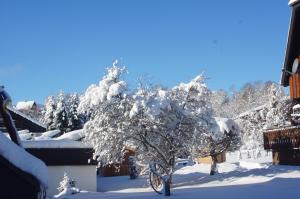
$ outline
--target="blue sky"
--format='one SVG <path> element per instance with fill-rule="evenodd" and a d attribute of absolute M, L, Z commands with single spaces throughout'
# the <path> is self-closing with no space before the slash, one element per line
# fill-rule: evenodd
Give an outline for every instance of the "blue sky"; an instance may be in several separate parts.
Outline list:
<path fill-rule="evenodd" d="M 4 85 L 12 97 L 14 102 L 21 100 L 35 100 L 41 103 L 49 94 L 55 94 L 61 89 L 67 92 L 83 92 L 91 83 L 97 83 L 114 59 L 120 59 L 122 65 L 127 66 L 129 73 L 127 78 L 131 87 L 136 85 L 138 76 L 146 76 L 152 83 L 165 85 L 171 87 L 181 82 L 185 82 L 202 72 L 209 78 L 207 84 L 212 89 L 228 89 L 233 86 L 239 88 L 247 82 L 272 80 L 279 83 L 281 67 L 283 62 L 291 10 L 287 4 L 287 0 L 226 0 L 205 1 L 199 0 L 92 0 L 45 0 L 27 1 L 0 0 L 0 84 Z"/>

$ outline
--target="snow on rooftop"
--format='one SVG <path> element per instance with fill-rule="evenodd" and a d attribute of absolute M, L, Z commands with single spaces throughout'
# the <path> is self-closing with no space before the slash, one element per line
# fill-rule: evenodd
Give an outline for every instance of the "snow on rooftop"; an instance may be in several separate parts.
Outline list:
<path fill-rule="evenodd" d="M 36 103 L 33 101 L 19 101 L 21 102 L 17 102 L 16 107 L 17 110 L 31 110 Z"/>
<path fill-rule="evenodd" d="M 81 130 L 77 130 L 66 133 L 56 138 L 53 139 L 55 140 L 71 140 L 76 141 L 80 140 L 85 137 L 85 133 L 83 129 L 79 129 Z"/>
<path fill-rule="evenodd" d="M 23 117 L 24 118 L 25 118 L 30 121 L 38 125 L 44 127 L 42 128 L 47 128 L 45 125 L 31 118 L 19 111 L 11 107 L 8 107 L 9 110 Z"/>
<path fill-rule="evenodd" d="M 236 117 L 235 116 L 234 120 L 242 118 L 249 115 L 253 112 L 255 111 L 259 111 L 265 108 L 265 106 L 266 108 L 268 104 L 264 104 L 262 105 L 249 110 L 242 113 Z"/>
<path fill-rule="evenodd" d="M 38 137 L 33 138 L 36 140 L 48 140 L 61 133 L 61 131 L 59 130 L 53 130 L 45 132 L 40 136 Z"/>
<path fill-rule="evenodd" d="M 22 170 L 31 174 L 37 178 L 40 182 L 42 184 L 47 187 L 48 181 L 48 170 L 45 164 L 40 160 L 33 156 L 27 152 L 22 148 L 11 141 L 1 132 L 0 133 L 0 154 L 10 162 L 17 167 Z"/>
<path fill-rule="evenodd" d="M 290 0 L 288 4 L 291 6 L 300 1 L 298 0 Z"/>
<path fill-rule="evenodd" d="M 58 148 L 92 148 L 92 147 L 88 145 L 78 141 L 68 140 L 40 140 L 38 141 L 23 141 L 22 143 L 25 149 L 26 148 L 53 148 L 51 149 Z"/>
<path fill-rule="evenodd" d="M 300 129 L 300 126 L 298 125 L 296 126 L 284 126 L 279 128 L 275 127 L 277 128 L 271 128 L 265 129 L 265 132 L 269 132 L 280 131 L 287 130 L 296 129 Z"/>

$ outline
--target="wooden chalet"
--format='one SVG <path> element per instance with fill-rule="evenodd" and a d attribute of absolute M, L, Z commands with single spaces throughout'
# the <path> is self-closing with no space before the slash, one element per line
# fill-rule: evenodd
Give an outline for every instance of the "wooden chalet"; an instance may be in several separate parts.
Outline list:
<path fill-rule="evenodd" d="M 8 110 L 18 131 L 21 130 L 29 130 L 30 132 L 37 133 L 45 132 L 46 130 L 46 126 L 30 118 L 21 112 L 13 108 L 9 107 Z M 7 132 L 7 130 L 5 127 L 3 119 L 0 113 L 0 131 L 3 132 Z"/>
<path fill-rule="evenodd" d="M 290 97 L 295 105 L 300 103 L 300 0 L 290 0 L 289 4 L 292 8 L 292 12 L 288 37 L 288 41 L 287 45 L 285 58 L 281 78 L 281 84 L 285 87 L 290 87 Z M 269 129 L 264 132 L 264 148 L 267 150 L 272 150 L 273 154 L 273 164 L 300 165 L 300 126 L 294 125 L 296 126 L 285 127 L 283 128 Z"/>

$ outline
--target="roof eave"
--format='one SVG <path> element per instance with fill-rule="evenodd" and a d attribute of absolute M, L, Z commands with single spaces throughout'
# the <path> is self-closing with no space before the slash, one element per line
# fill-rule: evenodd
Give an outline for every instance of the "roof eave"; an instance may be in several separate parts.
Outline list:
<path fill-rule="evenodd" d="M 293 6 L 298 3 L 300 2 L 300 0 L 290 0 L 288 4 L 289 6 Z"/>

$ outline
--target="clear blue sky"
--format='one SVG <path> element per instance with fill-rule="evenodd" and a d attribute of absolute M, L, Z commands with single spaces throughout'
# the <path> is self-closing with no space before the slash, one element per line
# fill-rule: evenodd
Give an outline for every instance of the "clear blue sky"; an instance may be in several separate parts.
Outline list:
<path fill-rule="evenodd" d="M 213 1 L 195 0 L 83 0 L 35 0 L 0 0 L 0 84 L 4 85 L 11 95 L 14 102 L 21 100 L 35 100 L 41 103 L 49 94 L 56 94 L 61 88 L 66 92 L 83 92 L 91 83 L 97 83 L 114 59 L 120 59 L 122 64 L 129 68 L 128 81 L 132 87 L 136 84 L 138 76 L 147 76 L 152 82 L 168 86 L 173 86 L 180 82 L 188 80 L 202 72 L 210 78 L 207 83 L 211 89 L 229 89 L 233 84 L 237 89 L 247 82 L 272 80 L 279 83 L 281 67 L 283 62 L 291 11 L 286 0 L 217 0 Z"/>

